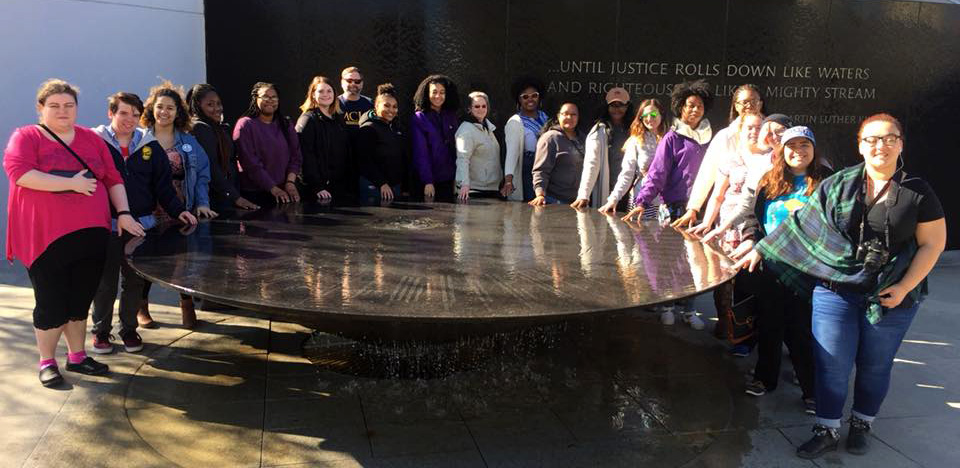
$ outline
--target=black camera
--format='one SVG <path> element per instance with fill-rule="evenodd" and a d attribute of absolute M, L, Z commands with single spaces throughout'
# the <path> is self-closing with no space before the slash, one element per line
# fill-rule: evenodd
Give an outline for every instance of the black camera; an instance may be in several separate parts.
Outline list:
<path fill-rule="evenodd" d="M 857 247 L 856 258 L 864 263 L 864 271 L 868 273 L 874 273 L 879 271 L 889 260 L 889 252 L 879 239 L 871 239 L 871 240 L 863 242 Z"/>

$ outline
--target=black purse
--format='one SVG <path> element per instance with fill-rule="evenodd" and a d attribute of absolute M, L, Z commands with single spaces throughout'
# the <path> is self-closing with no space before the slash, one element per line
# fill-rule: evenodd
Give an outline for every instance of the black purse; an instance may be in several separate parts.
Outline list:
<path fill-rule="evenodd" d="M 70 147 L 44 124 L 39 124 L 39 126 L 49 134 L 75 157 L 87 171 L 84 175 L 85 178 L 92 179 L 97 179 L 97 176 L 91 168 Z M 75 170 L 61 170 L 55 169 L 47 172 L 48 174 L 70 178 L 74 176 L 81 171 Z M 63 191 L 52 192 L 57 194 L 76 193 L 72 190 L 67 190 Z"/>

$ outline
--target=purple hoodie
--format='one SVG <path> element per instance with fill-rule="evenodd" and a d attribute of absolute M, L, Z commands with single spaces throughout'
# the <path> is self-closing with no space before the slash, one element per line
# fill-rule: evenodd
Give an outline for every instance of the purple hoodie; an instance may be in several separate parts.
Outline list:
<path fill-rule="evenodd" d="M 425 112 L 417 111 L 411 120 L 412 149 L 413 153 L 412 159 L 420 180 L 424 185 L 455 180 L 456 158 L 455 136 L 459 123 L 455 112 L 443 110 L 439 113 L 432 111 Z"/>
<path fill-rule="evenodd" d="M 649 206 L 659 193 L 662 197 L 665 204 L 686 203 L 686 202 L 708 145 L 702 145 L 690 138 L 671 130 L 663 138 L 658 145 L 654 156 L 642 185 L 635 198 L 635 204 Z"/>

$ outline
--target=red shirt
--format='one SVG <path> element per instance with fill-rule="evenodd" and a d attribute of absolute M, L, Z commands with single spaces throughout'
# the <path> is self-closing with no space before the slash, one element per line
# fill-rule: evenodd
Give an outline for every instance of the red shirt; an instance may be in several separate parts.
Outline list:
<path fill-rule="evenodd" d="M 93 227 L 102 227 L 109 230 L 111 225 L 108 195 L 108 188 L 123 183 L 121 176 L 117 170 L 105 142 L 94 131 L 75 125 L 75 136 L 70 146 L 94 172 L 98 181 L 97 188 L 91 197 L 74 192 L 61 194 L 17 186 L 16 181 L 27 172 L 34 169 L 43 172 L 54 170 L 82 170 L 83 166 L 59 143 L 46 138 L 37 126 L 31 125 L 16 129 L 10 138 L 4 154 L 3 165 L 9 179 L 8 216 L 6 239 L 6 254 L 9 262 L 17 258 L 28 268 L 45 250 L 49 244 L 62 236 L 81 229 Z"/>

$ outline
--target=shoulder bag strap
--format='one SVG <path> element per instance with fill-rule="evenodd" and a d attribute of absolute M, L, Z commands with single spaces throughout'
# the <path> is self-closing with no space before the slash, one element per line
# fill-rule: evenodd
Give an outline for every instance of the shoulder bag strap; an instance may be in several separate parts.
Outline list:
<path fill-rule="evenodd" d="M 44 124 L 37 124 L 55 139 L 59 143 L 65 148 L 80 162 L 83 167 L 96 177 L 96 174 L 75 151 L 71 148 L 57 135 L 52 131 Z"/>

